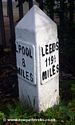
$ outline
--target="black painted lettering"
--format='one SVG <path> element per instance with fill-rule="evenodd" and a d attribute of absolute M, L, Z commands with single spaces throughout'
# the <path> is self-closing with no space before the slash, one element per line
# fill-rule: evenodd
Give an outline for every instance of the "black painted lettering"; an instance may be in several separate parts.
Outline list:
<path fill-rule="evenodd" d="M 46 63 L 46 68 L 47 66 L 47 57 L 45 61 Z"/>
<path fill-rule="evenodd" d="M 23 45 L 22 48 L 22 54 L 25 55 L 25 49 Z"/>
<path fill-rule="evenodd" d="M 52 74 L 55 75 L 55 65 L 53 65 L 52 68 Z"/>
<path fill-rule="evenodd" d="M 43 48 L 44 47 L 41 47 L 42 55 L 42 57 L 46 55 L 45 54 Z"/>
<path fill-rule="evenodd" d="M 52 53 L 52 44 L 49 44 L 49 53 Z"/>
<path fill-rule="evenodd" d="M 19 67 L 17 67 L 17 73 L 22 76 L 22 69 Z"/>
<path fill-rule="evenodd" d="M 30 81 L 33 82 L 33 76 L 31 72 L 30 75 Z"/>
<path fill-rule="evenodd" d="M 53 56 L 51 56 L 51 64 L 53 64 Z"/>
<path fill-rule="evenodd" d="M 59 42 L 56 42 L 56 50 L 59 50 Z"/>
<path fill-rule="evenodd" d="M 32 53 L 30 48 L 29 47 L 29 52 L 30 58 L 33 58 Z"/>
<path fill-rule="evenodd" d="M 50 57 L 48 58 L 49 64 L 50 66 Z"/>
<path fill-rule="evenodd" d="M 49 53 L 48 50 L 48 45 L 45 45 L 45 53 L 48 54 Z"/>
<path fill-rule="evenodd" d="M 23 69 L 23 78 L 25 78 L 25 73 Z"/>
<path fill-rule="evenodd" d="M 53 60 L 54 64 L 56 61 L 56 55 L 55 54 L 53 58 L 54 62 Z"/>
<path fill-rule="evenodd" d="M 43 72 L 42 73 L 42 80 L 48 79 L 47 78 L 47 72 L 45 71 Z"/>
<path fill-rule="evenodd" d="M 18 74 L 23 78 L 30 82 L 33 82 L 34 81 L 33 76 L 33 74 L 20 68 L 21 67 L 17 67 L 17 74 Z"/>
<path fill-rule="evenodd" d="M 26 71 L 26 79 L 29 80 L 29 73 L 30 72 Z"/>
<path fill-rule="evenodd" d="M 18 48 L 19 52 L 18 50 L 19 54 L 21 50 L 22 50 L 21 45 L 18 45 Z"/>
<path fill-rule="evenodd" d="M 20 74 L 20 67 L 17 67 L 17 73 Z"/>
<path fill-rule="evenodd" d="M 52 52 L 56 51 L 55 50 L 55 48 L 56 46 L 54 42 L 52 45 Z"/>
<path fill-rule="evenodd" d="M 56 67 L 56 71 L 58 74 L 59 70 L 59 64 L 57 64 Z"/>
<path fill-rule="evenodd" d="M 22 66 L 25 67 L 26 67 L 26 63 L 24 58 L 22 58 Z"/>
<path fill-rule="evenodd" d="M 49 74 L 50 74 L 48 69 L 47 72 L 47 76 L 49 79 Z"/>
<path fill-rule="evenodd" d="M 52 68 L 50 68 L 50 78 L 52 75 Z"/>
<path fill-rule="evenodd" d="M 29 56 L 29 50 L 26 46 L 26 56 Z"/>

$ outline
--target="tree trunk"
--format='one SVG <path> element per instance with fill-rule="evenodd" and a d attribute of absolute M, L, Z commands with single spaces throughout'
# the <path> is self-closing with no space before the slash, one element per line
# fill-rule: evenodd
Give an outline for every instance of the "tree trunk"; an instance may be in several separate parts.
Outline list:
<path fill-rule="evenodd" d="M 54 19 L 54 0 L 51 0 L 50 5 L 50 15 L 51 19 Z"/>
<path fill-rule="evenodd" d="M 18 0 L 19 6 L 19 18 L 20 20 L 23 16 L 23 3 L 20 1 L 22 0 Z"/>
<path fill-rule="evenodd" d="M 43 9 L 43 0 L 40 0 L 39 2 L 39 6 L 42 11 Z"/>
<path fill-rule="evenodd" d="M 69 10 L 70 16 L 69 14 L 70 18 L 70 24 L 73 24 L 74 18 L 74 0 L 69 0 L 69 5 L 70 3 Z"/>
<path fill-rule="evenodd" d="M 59 13 L 60 19 L 60 26 L 63 27 L 64 25 L 64 0 L 60 0 L 60 15 Z"/>
<path fill-rule="evenodd" d="M 33 5 L 33 0 L 28 0 L 29 6 L 29 8 L 30 10 Z"/>
<path fill-rule="evenodd" d="M 8 8 L 8 13 L 10 25 L 10 30 L 11 40 L 12 44 L 11 42 L 12 46 L 12 50 L 15 49 L 15 31 L 14 26 L 13 13 L 12 0 L 7 0 Z"/>
<path fill-rule="evenodd" d="M 6 47 L 6 43 L 5 34 L 4 22 L 3 15 L 3 11 L 2 0 L 0 0 L 0 46 L 5 47 Z"/>

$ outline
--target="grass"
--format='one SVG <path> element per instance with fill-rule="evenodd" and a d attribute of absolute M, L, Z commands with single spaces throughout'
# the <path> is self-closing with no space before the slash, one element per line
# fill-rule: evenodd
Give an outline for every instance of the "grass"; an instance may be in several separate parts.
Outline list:
<path fill-rule="evenodd" d="M 52 122 L 46 121 L 39 121 L 35 122 L 37 121 L 33 122 L 32 121 L 30 122 L 13 122 L 12 124 L 10 123 L 9 125 L 16 125 L 14 124 L 19 125 L 75 125 L 75 82 L 74 80 L 70 80 L 66 81 L 65 80 L 61 82 L 60 85 L 60 95 L 61 97 L 59 105 L 55 106 L 52 108 L 47 109 L 47 111 L 45 112 L 38 113 L 34 112 L 32 108 L 23 110 L 22 106 L 21 105 L 18 101 L 16 103 L 16 99 L 13 103 L 14 104 L 7 104 L 4 106 L 0 107 L 0 122 L 1 120 L 0 125 L 2 125 L 2 119 L 4 118 L 23 119 L 32 119 L 30 118 L 37 119 L 41 119 L 39 118 L 46 119 L 56 119 L 55 123 L 53 120 Z"/>

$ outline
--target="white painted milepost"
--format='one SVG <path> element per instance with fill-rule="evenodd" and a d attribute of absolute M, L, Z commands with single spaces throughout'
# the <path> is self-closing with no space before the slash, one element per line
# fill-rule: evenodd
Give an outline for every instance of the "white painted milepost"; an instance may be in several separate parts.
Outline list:
<path fill-rule="evenodd" d="M 59 103 L 59 42 L 57 32 L 57 25 L 41 10 L 35 4 L 22 19 L 17 25 L 15 29 L 16 37 L 16 60 L 17 70 L 18 80 L 19 94 L 19 98 L 23 105 L 24 106 L 32 106 L 34 110 L 38 111 L 36 112 L 44 111 L 48 108 L 53 106 Z"/>
<path fill-rule="evenodd" d="M 58 56 L 59 58 L 58 54 L 59 44 L 58 40 L 56 41 L 48 41 L 50 42 L 46 44 L 41 46 L 40 48 L 40 52 L 41 58 L 40 56 L 41 63 L 40 61 L 41 67 L 41 82 L 42 84 L 45 83 L 53 78 L 58 75 L 59 71 L 59 60 Z"/>
<path fill-rule="evenodd" d="M 24 41 L 17 40 L 16 43 L 16 51 L 17 65 L 17 69 L 18 77 L 19 77 L 24 80 L 32 84 L 33 84 L 37 83 L 34 81 L 36 80 L 35 77 L 36 79 L 35 74 L 35 62 L 34 64 L 35 60 L 35 50 L 34 45 L 28 44 Z"/>

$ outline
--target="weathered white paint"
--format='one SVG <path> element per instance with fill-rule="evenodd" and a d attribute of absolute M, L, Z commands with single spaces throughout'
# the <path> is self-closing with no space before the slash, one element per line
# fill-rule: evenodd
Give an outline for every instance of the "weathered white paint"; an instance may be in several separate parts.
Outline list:
<path fill-rule="evenodd" d="M 16 53 L 17 63 L 18 77 L 19 77 L 24 80 L 25 80 L 30 83 L 35 84 L 36 83 L 35 79 L 36 81 L 35 72 L 35 49 L 34 44 L 33 46 L 30 42 L 30 44 L 25 42 L 26 41 L 19 40 L 17 41 L 16 42 Z"/>
<path fill-rule="evenodd" d="M 26 58 L 27 63 L 26 65 L 27 67 L 23 67 L 22 64 L 20 65 L 22 58 L 21 56 L 24 56 L 24 55 L 20 54 L 17 52 L 16 51 L 17 59 L 17 68 L 19 65 L 21 69 L 22 68 L 26 70 L 28 70 L 28 65 L 29 66 L 29 72 L 33 73 L 33 77 L 34 79 L 32 84 L 26 80 L 21 77 L 21 75 L 18 75 L 19 91 L 19 97 L 24 106 L 25 105 L 27 101 L 28 105 L 32 105 L 32 106 L 35 110 L 39 112 L 43 110 L 44 111 L 48 108 L 54 106 L 52 105 L 58 104 L 59 100 L 59 73 L 54 70 L 53 69 L 54 74 L 52 78 L 50 75 L 50 77 L 44 80 L 42 78 L 42 72 L 45 70 L 49 70 L 47 69 L 52 68 L 52 65 L 59 65 L 59 57 L 58 50 L 51 48 L 54 51 L 51 53 L 48 52 L 51 51 L 47 49 L 49 48 L 45 48 L 47 44 L 47 46 L 51 44 L 53 44 L 49 47 L 52 47 L 54 42 L 55 45 L 58 41 L 57 30 L 57 25 L 41 10 L 40 10 L 35 4 L 22 19 L 18 24 L 15 29 L 16 33 L 16 44 L 18 44 L 26 46 L 31 48 L 33 59 L 29 60 L 29 58 L 25 55 L 25 60 Z M 53 63 L 47 66 L 46 65 L 45 59 L 50 57 L 51 59 L 51 55 L 55 57 Z M 47 53 L 45 54 L 43 57 L 41 49 L 43 46 L 43 51 Z M 16 45 L 16 49 L 17 49 L 17 45 Z M 30 68 L 31 65 L 32 68 Z M 20 59 L 20 63 L 19 61 Z"/>

